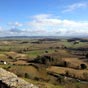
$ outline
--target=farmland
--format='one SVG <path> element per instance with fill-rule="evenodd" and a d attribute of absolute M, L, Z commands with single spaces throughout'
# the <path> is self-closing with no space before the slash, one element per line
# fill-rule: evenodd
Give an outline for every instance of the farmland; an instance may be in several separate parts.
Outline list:
<path fill-rule="evenodd" d="M 36 84 L 40 86 L 40 88 L 78 88 L 88 88 L 85 86 L 88 86 L 88 39 L 84 38 L 73 38 L 69 39 L 47 38 L 32 39 L 28 38 L 23 39 L 19 38 L 9 39 L 10 38 L 6 39 L 2 38 L 4 39 L 0 39 L 0 67 L 4 68 L 5 69 L 14 73 L 20 77 L 28 81 L 29 82 Z M 6 64 L 5 64 L 1 62 L 6 62 Z M 42 86 L 44 87 L 41 87 Z"/>

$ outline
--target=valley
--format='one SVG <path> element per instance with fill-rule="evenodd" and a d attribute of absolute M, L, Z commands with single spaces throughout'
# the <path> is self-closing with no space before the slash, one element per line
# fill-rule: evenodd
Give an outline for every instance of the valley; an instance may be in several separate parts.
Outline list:
<path fill-rule="evenodd" d="M 88 39 L 86 38 L 66 38 L 68 39 L 62 38 L 39 38 L 35 39 L 27 38 L 16 38 L 12 39 L 8 38 L 6 39 L 2 38 L 1 40 L 0 38 L 0 67 L 5 69 L 8 71 L 15 73 L 18 77 L 22 78 L 27 81 L 34 84 L 39 86 L 41 88 L 87 88 L 88 84 Z"/>

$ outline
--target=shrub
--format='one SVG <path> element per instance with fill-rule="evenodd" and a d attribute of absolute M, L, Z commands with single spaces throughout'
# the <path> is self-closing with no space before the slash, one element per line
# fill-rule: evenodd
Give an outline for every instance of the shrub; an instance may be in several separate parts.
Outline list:
<path fill-rule="evenodd" d="M 66 76 L 69 76 L 69 72 L 68 69 L 65 73 Z"/>
<path fill-rule="evenodd" d="M 82 64 L 80 65 L 81 69 L 86 69 L 88 67 L 84 64 Z"/>
<path fill-rule="evenodd" d="M 37 77 L 35 77 L 34 80 L 39 81 L 39 78 Z"/>
<path fill-rule="evenodd" d="M 58 52 L 56 49 L 55 52 Z"/>
<path fill-rule="evenodd" d="M 85 57 L 88 58 L 88 54 L 86 54 Z"/>
<path fill-rule="evenodd" d="M 29 78 L 29 74 L 27 73 L 25 73 L 25 78 Z"/>
<path fill-rule="evenodd" d="M 45 51 L 45 53 L 48 53 L 48 51 Z"/>
<path fill-rule="evenodd" d="M 68 64 L 65 60 L 64 62 L 64 67 L 67 67 L 68 65 Z"/>

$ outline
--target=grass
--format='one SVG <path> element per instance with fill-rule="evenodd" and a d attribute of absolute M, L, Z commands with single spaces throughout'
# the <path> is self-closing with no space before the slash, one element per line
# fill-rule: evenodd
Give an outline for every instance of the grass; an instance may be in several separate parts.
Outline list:
<path fill-rule="evenodd" d="M 49 83 L 39 81 L 31 80 L 26 78 L 22 78 L 25 80 L 36 85 L 40 85 L 40 88 L 87 88 L 88 84 L 84 83 L 77 82 L 73 83 L 69 83 L 62 85 L 56 85 Z"/>
<path fill-rule="evenodd" d="M 3 43 L 0 42 L 0 60 L 2 60 L 10 62 L 12 60 L 8 58 L 5 54 L 7 53 L 8 55 L 14 57 L 12 58 L 18 57 L 20 58 L 17 58 L 18 62 L 17 60 L 16 64 L 20 64 L 20 66 L 16 65 L 8 65 L 10 64 L 4 65 L 0 65 L 0 67 L 4 68 L 16 74 L 21 77 L 25 77 L 25 73 L 27 73 L 29 76 L 29 78 L 23 78 L 26 80 L 31 83 L 40 85 L 41 87 L 40 88 L 46 87 L 47 88 L 77 88 L 75 87 L 71 87 L 75 85 L 78 86 L 82 85 L 79 83 L 68 84 L 64 87 L 64 85 L 59 85 L 58 83 L 58 86 L 44 81 L 40 82 L 40 81 L 31 80 L 34 79 L 36 77 L 41 78 L 45 80 L 49 78 L 47 77 L 51 77 L 47 74 L 47 71 L 50 71 L 55 72 L 59 74 L 65 74 L 67 70 L 68 72 L 69 70 L 69 72 L 72 76 L 74 75 L 79 78 L 81 77 L 81 78 L 83 77 L 83 73 L 86 72 L 88 75 L 88 71 L 87 69 L 85 70 L 77 70 L 73 68 L 74 67 L 81 65 L 79 64 L 84 63 L 86 62 L 82 62 L 84 61 L 77 59 L 79 58 L 74 58 L 73 56 L 71 57 L 69 52 L 66 52 L 68 51 L 62 48 L 60 49 L 56 47 L 65 46 L 69 48 L 76 48 L 81 47 L 88 46 L 88 43 L 84 42 L 79 42 L 78 44 L 74 44 L 74 42 L 68 42 L 64 40 L 62 41 L 49 42 L 51 41 L 40 43 L 42 44 L 34 44 L 30 42 L 34 41 L 34 42 L 38 40 L 21 40 L 17 41 L 13 40 L 15 41 L 8 41 L 7 44 Z M 46 72 L 46 68 L 42 68 L 41 65 L 36 64 L 34 65 L 38 65 L 38 68 L 37 68 L 33 66 L 25 66 L 21 65 L 26 63 L 27 62 L 23 62 L 18 59 L 21 58 L 22 58 L 22 55 L 25 55 L 29 57 L 26 59 L 34 58 L 39 55 L 42 55 L 47 54 L 47 51 L 50 55 L 57 57 L 59 60 L 59 57 L 60 55 L 64 57 L 60 57 L 62 59 L 65 61 L 69 62 L 70 64 L 70 66 L 74 66 L 72 67 L 59 67 L 53 66 L 48 68 Z M 25 41 L 28 41 L 28 43 L 21 43 Z M 23 51 L 24 52 L 16 53 L 19 51 Z M 53 79 L 53 77 L 50 78 L 54 80 L 56 79 Z M 57 50 L 57 54 L 56 52 Z M 68 57 L 69 55 L 69 59 Z M 14 53 L 11 53 L 12 52 Z"/>
<path fill-rule="evenodd" d="M 51 53 L 55 52 L 55 48 L 54 50 L 48 49 L 47 50 L 36 50 L 30 51 L 26 53 L 29 57 L 34 58 L 40 55 L 42 55 L 46 54 L 46 51 L 49 53 Z"/>
<path fill-rule="evenodd" d="M 87 46 L 88 44 L 87 42 L 83 43 L 85 42 L 79 42 L 79 44 L 76 44 L 72 47 L 77 48 Z"/>
<path fill-rule="evenodd" d="M 9 61 L 9 60 L 6 55 L 2 54 L 0 54 L 0 60 Z"/>
<path fill-rule="evenodd" d="M 33 66 L 23 66 L 13 65 L 15 66 L 10 66 L 10 68 L 8 70 L 12 72 L 21 77 L 25 77 L 25 73 L 27 73 L 29 77 L 29 78 L 34 79 L 35 77 L 45 79 L 45 80 L 49 78 L 46 77 L 48 77 L 44 69 L 41 69 L 40 71 Z"/>
<path fill-rule="evenodd" d="M 0 68 L 3 68 L 7 70 L 10 69 L 8 68 L 12 66 L 8 64 L 6 65 L 0 65 Z"/>
<path fill-rule="evenodd" d="M 40 87 L 41 88 L 64 88 L 63 85 L 56 85 L 49 83 L 38 81 L 25 78 L 22 78 L 25 80 L 36 85 L 39 85 Z"/>
<path fill-rule="evenodd" d="M 69 74 L 72 78 L 73 76 L 79 79 L 81 78 L 82 79 L 86 79 L 84 80 L 88 79 L 83 76 L 84 73 L 88 74 L 88 70 L 87 69 L 85 70 L 78 70 L 70 68 L 62 67 L 52 66 L 47 69 L 47 70 L 51 72 L 54 72 L 60 74 L 66 74 L 66 72 L 67 70 Z"/>
<path fill-rule="evenodd" d="M 11 68 L 9 69 L 12 73 L 13 72 L 18 75 L 21 74 L 29 73 L 31 76 L 35 75 L 39 75 L 38 71 L 37 70 L 37 69 L 32 66 L 11 66 Z"/>
<path fill-rule="evenodd" d="M 59 45 L 63 45 L 69 48 L 77 48 L 87 46 L 88 44 L 87 42 L 79 42 L 78 44 L 74 44 L 74 42 L 63 41 L 59 41 L 58 44 Z"/>

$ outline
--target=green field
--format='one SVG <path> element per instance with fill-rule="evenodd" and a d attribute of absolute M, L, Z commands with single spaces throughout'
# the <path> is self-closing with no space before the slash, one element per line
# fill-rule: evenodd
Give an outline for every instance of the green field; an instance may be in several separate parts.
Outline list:
<path fill-rule="evenodd" d="M 87 62 L 88 57 L 86 57 L 86 54 L 88 54 L 88 49 L 87 51 L 88 46 L 88 42 L 81 42 L 85 40 L 83 39 L 79 40 L 68 41 L 68 39 L 57 39 L 59 40 L 46 39 L 40 40 L 42 39 L 17 39 L 19 40 L 13 39 L 15 40 L 0 40 L 0 62 L 1 60 L 0 67 L 1 67 L 16 74 L 18 76 L 25 79 L 27 81 L 35 84 L 41 86 L 45 86 L 43 87 L 45 88 L 86 88 L 87 84 L 80 82 L 79 83 L 76 79 L 85 80 L 87 83 L 88 79 L 88 60 Z M 67 78 L 68 79 L 64 79 L 64 76 L 61 75 L 65 75 Z M 74 79 L 71 79 L 70 81 L 69 77 L 73 77 Z M 3 61 L 7 62 L 7 64 L 4 64 Z M 44 88 L 42 87 L 40 87 L 40 88 Z"/>

